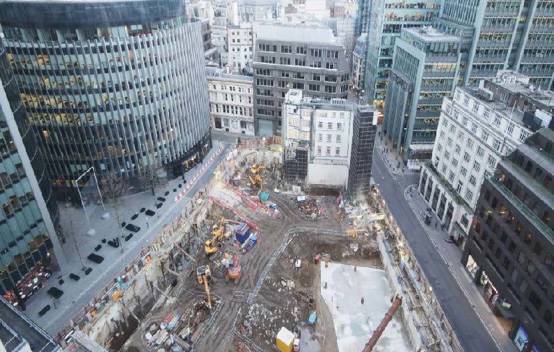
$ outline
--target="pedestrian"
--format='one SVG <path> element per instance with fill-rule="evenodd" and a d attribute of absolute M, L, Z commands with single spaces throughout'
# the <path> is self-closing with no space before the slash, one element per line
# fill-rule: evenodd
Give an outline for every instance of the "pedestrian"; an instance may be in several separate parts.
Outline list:
<path fill-rule="evenodd" d="M 361 299 L 361 303 L 363 306 L 364 302 L 364 297 L 362 297 Z"/>

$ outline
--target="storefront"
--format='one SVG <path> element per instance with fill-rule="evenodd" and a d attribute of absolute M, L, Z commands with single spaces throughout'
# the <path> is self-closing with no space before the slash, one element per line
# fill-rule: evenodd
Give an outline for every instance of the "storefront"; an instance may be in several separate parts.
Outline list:
<path fill-rule="evenodd" d="M 520 324 L 514 336 L 513 341 L 516 346 L 517 350 L 523 352 L 541 352 L 539 348 L 536 345 L 532 344 L 529 340 L 528 334 L 524 327 Z"/>

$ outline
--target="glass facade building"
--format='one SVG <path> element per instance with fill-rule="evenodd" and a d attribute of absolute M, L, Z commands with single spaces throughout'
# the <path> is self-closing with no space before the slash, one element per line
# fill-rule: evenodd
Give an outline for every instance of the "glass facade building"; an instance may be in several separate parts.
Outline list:
<path fill-rule="evenodd" d="M 552 89 L 552 81 L 554 73 L 554 39 L 554 3 L 549 0 L 509 0 L 503 1 L 445 0 L 437 23 L 440 28 L 450 33 L 457 34 L 463 38 L 463 58 L 461 67 L 465 84 L 477 85 L 480 79 L 495 77 L 497 70 L 510 69 L 517 71 L 530 77 L 533 84 L 544 89 Z"/>
<path fill-rule="evenodd" d="M 33 290 L 25 285 L 25 280 L 40 272 L 37 268 L 58 264 L 54 256 L 63 261 L 60 244 L 56 235 L 57 211 L 56 204 L 53 199 L 47 175 L 34 136 L 26 120 L 25 110 L 19 99 L 15 80 L 7 63 L 5 48 L 0 44 L 0 294 L 13 302 L 17 302 L 16 291 L 20 299 L 25 299 Z"/>
<path fill-rule="evenodd" d="M 4 34 L 8 60 L 13 71 L 22 101 L 28 113 L 28 120 L 37 137 L 54 185 L 71 187 L 73 180 L 93 165 L 98 173 L 112 172 L 131 178 L 144 175 L 154 170 L 163 175 L 176 176 L 182 173 L 186 161 L 191 158 L 202 158 L 210 147 L 208 98 L 200 22 L 186 21 L 183 0 L 156 1 L 150 0 L 105 1 L 5 1 L 0 4 L 0 22 Z"/>
<path fill-rule="evenodd" d="M 458 81 L 460 58 L 460 40 L 457 36 L 448 35 L 431 27 L 402 29 L 401 37 L 396 39 L 393 64 L 387 88 L 387 93 L 385 103 L 385 118 L 383 126 L 383 130 L 393 143 L 393 147 L 400 152 L 410 169 L 419 169 L 422 161 L 430 159 L 440 114 L 443 98 L 452 94 Z"/>
<path fill-rule="evenodd" d="M 423 2 L 416 0 L 398 1 L 400 0 L 376 0 L 371 2 L 368 35 L 368 54 L 366 62 L 366 93 L 370 101 L 374 100 L 374 105 L 378 108 L 382 107 L 385 97 L 386 89 L 386 85 L 390 76 L 390 71 L 392 66 L 394 45 L 396 40 L 400 35 L 402 28 L 417 27 L 417 26 L 430 25 L 435 20 L 438 14 L 441 0 L 430 0 Z"/>

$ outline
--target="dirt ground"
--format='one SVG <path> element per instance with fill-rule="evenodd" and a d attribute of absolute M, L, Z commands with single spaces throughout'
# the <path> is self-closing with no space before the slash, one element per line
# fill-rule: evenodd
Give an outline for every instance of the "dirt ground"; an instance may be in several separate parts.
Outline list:
<path fill-rule="evenodd" d="M 314 255 L 319 254 L 327 254 L 326 258 L 332 261 L 362 266 L 381 267 L 376 247 L 366 238 L 353 240 L 347 237 L 332 236 L 313 233 L 302 233 L 296 235 L 276 261 L 269 275 L 265 281 L 256 300 L 239 318 L 236 327 L 240 334 L 249 339 L 262 350 L 269 351 L 273 349 L 275 336 L 281 327 L 286 327 L 291 330 L 302 328 L 318 341 L 322 352 L 332 352 L 337 351 L 336 339 L 332 319 L 325 305 L 320 298 L 320 273 L 319 264 L 314 264 Z M 318 320 L 314 327 L 308 326 L 307 319 L 311 311 L 316 311 Z M 295 268 L 295 263 L 298 259 L 302 261 L 299 269 Z M 235 339 L 240 341 L 241 337 Z"/>
<path fill-rule="evenodd" d="M 242 275 L 238 283 L 226 281 L 223 274 L 215 265 L 216 256 L 207 259 L 201 246 L 196 256 L 197 265 L 211 264 L 213 277 L 209 287 L 217 302 L 216 307 L 201 321 L 196 324 L 190 340 L 196 352 L 273 351 L 275 335 L 282 326 L 292 330 L 300 327 L 304 336 L 308 333 L 324 352 L 336 352 L 337 348 L 332 319 L 320 297 L 319 265 L 314 264 L 313 257 L 317 254 L 327 254 L 330 260 L 362 266 L 380 267 L 376 245 L 363 235 L 354 240 L 344 234 L 350 225 L 338 209 L 335 196 L 314 196 L 325 215 L 316 220 L 306 217 L 298 207 L 295 196 L 273 192 L 280 183 L 271 178 L 271 172 L 265 172 L 263 190 L 270 193 L 269 201 L 277 206 L 280 216 L 275 218 L 267 212 L 254 210 L 246 212 L 241 208 L 239 214 L 242 218 L 237 218 L 237 209 L 224 209 L 216 204 L 209 212 L 212 224 L 222 217 L 255 223 L 258 227 L 258 243 L 250 251 L 242 252 L 231 237 L 223 243 L 220 252 L 237 253 L 240 257 Z M 172 311 L 187 312 L 200 300 L 205 299 L 204 289 L 196 282 L 195 274 L 191 271 L 180 273 L 177 286 L 165 304 L 149 313 L 122 349 L 128 351 L 149 351 L 160 350 L 145 343 L 144 335 L 152 322 L 159 321 Z M 316 310 L 318 319 L 314 327 L 306 326 L 305 322 L 311 310 Z M 236 186 L 245 192 L 249 191 L 244 181 Z M 294 269 L 294 263 L 299 258 L 302 263 L 300 270 Z M 207 237 L 198 240 L 203 242 Z"/>

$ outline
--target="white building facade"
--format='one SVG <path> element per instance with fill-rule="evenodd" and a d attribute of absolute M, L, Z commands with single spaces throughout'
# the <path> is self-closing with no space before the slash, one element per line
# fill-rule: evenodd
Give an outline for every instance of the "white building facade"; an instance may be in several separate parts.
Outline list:
<path fill-rule="evenodd" d="M 210 108 L 211 126 L 214 131 L 219 131 L 250 136 L 254 136 L 253 95 L 253 82 L 252 77 L 239 75 L 227 74 L 220 69 L 207 68 L 207 74 Z"/>
<path fill-rule="evenodd" d="M 328 101 L 303 97 L 301 90 L 290 89 L 287 94 L 283 106 L 283 142 L 285 150 L 285 159 L 303 161 L 307 162 L 307 167 L 292 165 L 289 171 L 289 176 L 296 178 L 303 178 L 307 186 L 316 187 L 326 187 L 340 189 L 347 188 L 353 131 L 353 122 L 356 111 L 355 106 L 342 99 L 332 99 Z M 308 152 L 305 160 L 300 157 L 302 151 Z M 300 175 L 295 174 L 295 169 L 300 171 Z"/>
<path fill-rule="evenodd" d="M 536 130 L 539 125 L 548 125 L 550 118 L 540 111 L 535 112 L 534 122 L 530 122 L 528 114 L 502 102 L 495 98 L 491 91 L 483 87 L 476 89 L 457 87 L 452 98 L 444 98 L 431 161 L 423 165 L 418 186 L 418 190 L 434 213 L 439 217 L 441 224 L 453 237 L 462 246 L 470 228 L 483 180 L 492 175 L 500 158 L 508 154 Z"/>
<path fill-rule="evenodd" d="M 229 26 L 227 31 L 228 35 L 227 39 L 228 47 L 228 65 L 233 72 L 242 73 L 242 70 L 251 67 L 253 54 L 253 28 L 252 23 L 242 23 L 237 26 Z"/>

